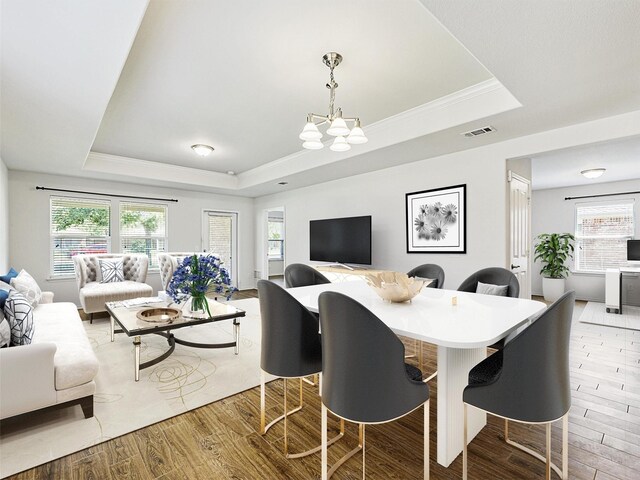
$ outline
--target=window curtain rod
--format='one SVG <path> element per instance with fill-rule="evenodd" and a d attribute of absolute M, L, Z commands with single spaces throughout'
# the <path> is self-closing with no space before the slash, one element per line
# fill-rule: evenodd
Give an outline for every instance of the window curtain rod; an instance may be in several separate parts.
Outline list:
<path fill-rule="evenodd" d="M 50 188 L 48 187 L 36 186 L 36 190 L 50 191 L 70 193 L 84 194 L 102 196 L 143 200 L 151 200 L 158 201 L 173 202 L 177 203 L 179 201 L 176 199 L 172 199 L 149 197 L 135 196 L 116 194 L 112 194 L 93 192 L 83 191 L 64 189 Z"/>
<path fill-rule="evenodd" d="M 640 191 L 631 191 L 629 192 L 612 193 L 606 194 L 600 194 L 581 196 L 569 197 L 565 197 L 564 200 L 582 199 L 589 198 L 604 197 L 621 195 L 625 195 L 640 194 Z"/>

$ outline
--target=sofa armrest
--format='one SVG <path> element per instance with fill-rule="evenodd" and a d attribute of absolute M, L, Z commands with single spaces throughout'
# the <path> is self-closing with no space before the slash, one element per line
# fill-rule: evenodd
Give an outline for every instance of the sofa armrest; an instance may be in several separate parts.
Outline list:
<path fill-rule="evenodd" d="M 55 387 L 54 358 L 57 348 L 54 343 L 46 342 L 6 348 L 0 350 L 0 398 L 0 415 L 2 419 L 55 404 L 57 400 Z"/>
<path fill-rule="evenodd" d="M 42 294 L 41 298 L 39 303 L 44 304 L 54 303 L 53 302 L 54 296 L 54 292 L 48 291 L 43 291 Z"/>

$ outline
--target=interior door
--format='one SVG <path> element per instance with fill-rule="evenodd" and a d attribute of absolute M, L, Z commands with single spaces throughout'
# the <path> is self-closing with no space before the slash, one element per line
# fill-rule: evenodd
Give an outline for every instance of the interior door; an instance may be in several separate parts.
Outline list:
<path fill-rule="evenodd" d="M 531 286 L 530 255 L 531 249 L 530 226 L 531 213 L 530 194 L 531 189 L 530 181 L 509 171 L 508 179 L 510 187 L 510 267 L 512 271 L 517 277 L 520 284 L 520 298 L 525 298 L 529 299 L 531 296 Z"/>
<path fill-rule="evenodd" d="M 221 258 L 224 267 L 228 270 L 231 280 L 233 286 L 238 288 L 237 279 L 237 218 L 238 214 L 234 212 L 205 211 L 203 225 L 203 251 L 212 253 L 217 255 Z"/>

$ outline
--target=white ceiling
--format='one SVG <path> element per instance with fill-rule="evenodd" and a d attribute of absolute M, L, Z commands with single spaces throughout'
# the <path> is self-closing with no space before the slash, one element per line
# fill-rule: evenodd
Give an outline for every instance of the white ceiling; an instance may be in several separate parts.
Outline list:
<path fill-rule="evenodd" d="M 6 0 L 2 1 L 1 156 L 10 168 L 164 185 L 251 196 L 283 190 L 276 182 L 287 178 L 290 189 L 640 109 L 640 3 L 636 0 L 522 0 L 514 3 L 501 0 L 437 0 L 278 2 L 204 0 L 187 2 L 151 1 L 145 16 L 146 0 L 83 1 Z M 346 58 L 336 71 L 338 104 L 349 115 L 361 115 L 370 142 L 339 155 L 328 150 L 300 152 L 297 136 L 308 110 L 327 111 L 327 70 L 320 58 L 327 50 L 338 50 Z M 204 160 L 194 156 L 187 147 L 199 142 L 213 144 L 218 150 Z M 499 131 L 473 139 L 463 138 L 460 132 L 489 124 Z M 233 177 L 220 172 L 228 170 L 243 172 Z"/>
<path fill-rule="evenodd" d="M 531 157 L 532 163 L 532 186 L 535 190 L 618 181 L 640 179 L 640 137 L 638 136 L 616 141 L 594 144 L 536 155 Z M 580 174 L 581 171 L 594 168 L 606 168 L 606 172 L 600 177 L 596 179 L 587 179 Z"/>
<path fill-rule="evenodd" d="M 335 71 L 337 83 L 336 106 L 342 106 L 345 116 L 359 116 L 365 126 L 491 78 L 490 73 L 461 46 L 417 0 L 387 2 L 366 0 L 307 2 L 288 0 L 272 2 L 210 0 L 185 2 L 151 1 L 93 146 L 92 151 L 208 170 L 243 172 L 301 150 L 301 142 L 298 137 L 309 112 L 324 114 L 328 111 L 328 90 L 329 70 L 322 62 L 323 53 L 336 50 L 345 58 Z M 188 146 L 197 143 L 211 144 L 217 151 L 205 158 L 197 156 Z"/>

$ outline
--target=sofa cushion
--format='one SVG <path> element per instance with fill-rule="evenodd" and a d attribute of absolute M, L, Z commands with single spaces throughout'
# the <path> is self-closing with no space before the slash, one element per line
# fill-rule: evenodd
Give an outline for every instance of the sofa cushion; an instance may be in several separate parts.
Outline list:
<path fill-rule="evenodd" d="M 79 294 L 81 303 L 86 313 L 91 313 L 105 311 L 105 302 L 125 300 L 135 298 L 152 296 L 153 292 L 152 287 L 146 284 L 132 281 L 122 281 L 124 282 L 104 283 L 92 282 L 87 284 L 81 289 Z"/>
<path fill-rule="evenodd" d="M 102 279 L 101 283 L 109 283 L 120 282 L 124 281 L 123 263 L 122 259 L 104 259 L 99 260 Z"/>
<path fill-rule="evenodd" d="M 31 343 L 33 338 L 35 326 L 33 320 L 32 306 L 26 298 L 21 294 L 15 291 L 11 291 L 8 298 L 5 303 L 4 310 L 4 314 L 8 319 L 11 330 L 11 345 L 27 345 Z"/>
<path fill-rule="evenodd" d="M 36 332 L 33 339 L 34 343 L 53 342 L 57 348 L 54 358 L 55 386 L 57 391 L 78 386 L 92 381 L 97 374 L 99 365 L 75 305 L 71 303 L 61 303 L 41 304 L 34 311 L 34 321 L 36 325 Z"/>
<path fill-rule="evenodd" d="M 23 268 L 17 276 L 11 279 L 11 286 L 24 296 L 29 302 L 34 309 L 40 301 L 42 295 L 42 291 L 33 277 L 27 272 Z"/>

